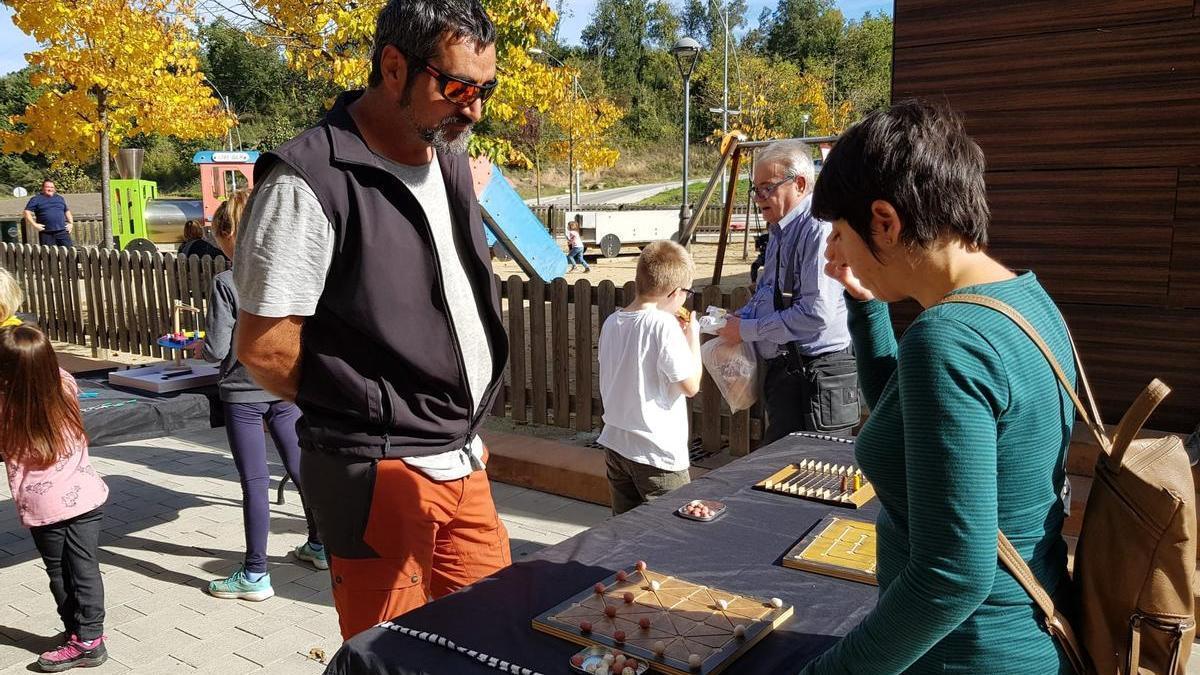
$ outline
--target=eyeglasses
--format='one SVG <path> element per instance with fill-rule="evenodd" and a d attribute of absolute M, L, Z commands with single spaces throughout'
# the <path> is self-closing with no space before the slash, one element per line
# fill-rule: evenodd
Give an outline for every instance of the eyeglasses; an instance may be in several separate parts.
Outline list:
<path fill-rule="evenodd" d="M 498 80 L 494 79 L 482 84 L 452 76 L 441 71 L 424 60 L 410 55 L 404 55 L 420 66 L 424 71 L 438 82 L 441 95 L 453 103 L 464 106 L 472 105 L 477 99 L 485 103 L 494 92 L 498 84 Z"/>
<path fill-rule="evenodd" d="M 750 196 L 754 199 L 759 201 L 767 199 L 778 187 L 786 183 L 795 179 L 796 175 L 788 175 L 782 179 L 765 187 L 761 187 L 751 186 L 748 191 Z"/>
<path fill-rule="evenodd" d="M 697 295 L 701 294 L 701 291 L 695 289 L 687 288 L 678 288 L 677 290 L 683 292 L 687 294 L 689 301 L 693 297 Z"/>

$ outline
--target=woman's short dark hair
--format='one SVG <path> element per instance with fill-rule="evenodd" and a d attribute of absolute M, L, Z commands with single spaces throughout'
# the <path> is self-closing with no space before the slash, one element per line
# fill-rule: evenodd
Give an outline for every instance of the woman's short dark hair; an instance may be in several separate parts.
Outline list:
<path fill-rule="evenodd" d="M 198 221 L 190 219 L 185 222 L 183 234 L 185 242 L 186 241 L 204 238 L 204 229 Z"/>
<path fill-rule="evenodd" d="M 872 113 L 843 133 L 826 159 L 815 186 L 813 214 L 827 221 L 843 219 L 861 236 L 873 254 L 877 252 L 870 231 L 872 201 L 883 200 L 894 206 L 902 222 L 901 240 L 910 247 L 925 248 L 947 236 L 956 237 L 974 250 L 986 246 L 990 213 L 986 198 L 984 153 L 975 141 L 965 132 L 961 119 L 948 109 L 912 99 Z"/>
<path fill-rule="evenodd" d="M 495 43 L 497 30 L 479 0 L 389 0 L 379 14 L 377 19 L 368 84 L 373 88 L 382 81 L 381 62 L 383 49 L 390 44 L 407 56 L 426 61 L 436 56 L 439 41 L 444 33 L 450 33 L 453 39 L 469 39 L 480 45 Z M 416 72 L 421 67 L 410 58 L 408 65 L 409 74 Z"/>

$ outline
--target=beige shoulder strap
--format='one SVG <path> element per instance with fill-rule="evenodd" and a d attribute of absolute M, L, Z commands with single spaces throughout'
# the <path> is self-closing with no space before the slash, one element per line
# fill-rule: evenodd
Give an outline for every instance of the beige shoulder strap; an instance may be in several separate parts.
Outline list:
<path fill-rule="evenodd" d="M 1086 657 L 1068 621 L 1056 608 L 1052 599 L 1038 581 L 1032 570 L 1001 531 L 998 535 L 998 553 L 1001 560 L 1019 583 L 1033 599 L 1043 614 L 1045 628 L 1060 642 L 1075 672 L 1080 675 L 1088 673 Z"/>

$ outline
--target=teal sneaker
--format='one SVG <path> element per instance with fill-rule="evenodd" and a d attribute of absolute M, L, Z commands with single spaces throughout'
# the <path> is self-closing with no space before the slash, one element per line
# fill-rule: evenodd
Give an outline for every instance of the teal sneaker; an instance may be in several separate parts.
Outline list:
<path fill-rule="evenodd" d="M 329 569 L 329 564 L 327 558 L 326 551 L 323 546 L 319 551 L 311 547 L 309 542 L 305 542 L 303 545 L 296 547 L 293 551 L 294 556 L 299 560 L 309 562 L 316 568 L 320 570 L 325 570 Z"/>
<path fill-rule="evenodd" d="M 214 597 L 224 599 L 242 599 L 256 602 L 266 600 L 274 595 L 269 574 L 266 574 L 256 582 L 249 581 L 245 574 L 244 568 L 240 567 L 227 579 L 211 581 L 208 586 L 208 593 Z"/>

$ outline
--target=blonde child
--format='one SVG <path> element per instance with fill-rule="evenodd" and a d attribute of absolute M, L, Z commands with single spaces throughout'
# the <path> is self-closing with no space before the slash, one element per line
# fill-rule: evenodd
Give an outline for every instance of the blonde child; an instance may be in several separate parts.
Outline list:
<path fill-rule="evenodd" d="M 567 233 L 568 261 L 572 264 L 568 272 L 574 272 L 576 264 L 582 264 L 585 271 L 590 273 L 590 267 L 584 258 L 584 246 L 580 232 L 581 227 L 579 217 L 567 224 Z"/>
<path fill-rule="evenodd" d="M 296 426 L 301 414 L 297 407 L 261 389 L 238 360 L 233 340 L 238 308 L 238 297 L 231 269 L 215 276 L 207 317 L 207 336 L 200 350 L 207 361 L 221 363 L 220 396 L 224 413 L 227 437 L 241 481 L 243 494 L 243 512 L 246 552 L 243 563 L 229 578 L 211 581 L 207 589 L 215 598 L 264 601 L 274 594 L 267 568 L 266 548 L 270 517 L 268 498 L 270 480 L 263 427 L 265 422 L 286 470 L 299 488 L 299 447 Z M 233 260 L 238 223 L 248 198 L 247 191 L 238 191 L 217 209 L 212 222 L 214 236 L 227 260 Z M 320 569 L 328 569 L 327 559 L 309 510 L 304 508 L 308 529 L 308 541 L 293 550 L 293 556 Z"/>
<path fill-rule="evenodd" d="M 604 410 L 604 427 L 598 440 L 607 450 L 607 471 L 614 514 L 620 514 L 689 482 L 687 399 L 698 392 L 702 373 L 698 327 L 692 312 L 681 311 L 690 294 L 695 267 L 686 249 L 671 241 L 659 241 L 646 246 L 639 257 L 635 280 L 637 296 L 630 305 L 612 314 L 603 325 L 599 343 L 600 387 Z"/>
<path fill-rule="evenodd" d="M 72 376 L 60 369 L 50 341 L 36 325 L 18 325 L 0 328 L 0 444 L 11 492 L 23 526 L 29 528 L 46 570 L 66 639 L 62 646 L 42 654 L 36 664 L 42 672 L 58 672 L 76 667 L 96 667 L 107 660 L 103 623 L 105 617 L 103 584 L 97 554 L 103 506 L 109 489 L 90 464 L 87 443 L 78 404 L 78 388 Z"/>
<path fill-rule="evenodd" d="M 23 301 L 23 293 L 15 277 L 3 268 L 0 268 L 0 328 L 19 325 L 23 322 L 17 317 L 16 313 Z"/>

